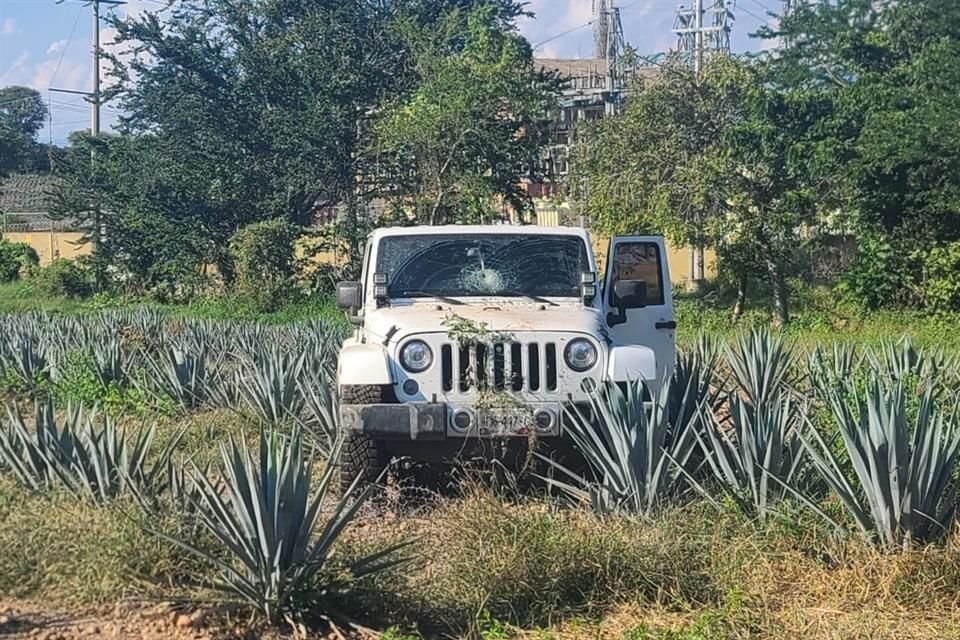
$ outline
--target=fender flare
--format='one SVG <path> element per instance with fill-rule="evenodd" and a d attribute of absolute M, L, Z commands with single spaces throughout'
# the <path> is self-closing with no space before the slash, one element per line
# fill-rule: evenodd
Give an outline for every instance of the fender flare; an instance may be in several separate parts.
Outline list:
<path fill-rule="evenodd" d="M 393 384 L 389 356 L 383 345 L 355 342 L 345 344 L 341 349 L 338 364 L 338 385 L 384 385 Z"/>
<path fill-rule="evenodd" d="M 627 382 L 642 379 L 649 385 L 655 383 L 657 377 L 656 356 L 654 351 L 649 347 L 638 345 L 618 345 L 610 348 L 607 369 L 607 379 L 616 382 Z"/>

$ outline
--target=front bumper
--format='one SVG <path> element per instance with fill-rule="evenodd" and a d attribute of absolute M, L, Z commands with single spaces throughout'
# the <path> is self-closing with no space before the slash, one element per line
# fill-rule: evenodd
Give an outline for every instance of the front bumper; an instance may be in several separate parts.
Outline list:
<path fill-rule="evenodd" d="M 377 438 L 428 441 L 444 440 L 446 436 L 448 415 L 447 405 L 443 403 L 411 403 L 399 404 L 340 405 L 340 427 L 348 433 L 362 434 Z"/>
<path fill-rule="evenodd" d="M 536 402 L 510 408 L 493 408 L 481 410 L 474 406 L 452 405 L 448 403 L 413 403 L 391 404 L 340 405 L 340 425 L 346 433 L 364 434 L 379 439 L 396 439 L 420 441 L 437 441 L 449 438 L 482 437 L 529 437 L 532 431 L 541 436 L 556 436 L 560 434 L 561 410 L 559 404 L 554 402 Z M 534 426 L 533 418 L 535 414 L 546 410 L 554 418 L 548 427 L 538 428 Z M 470 413 L 472 423 L 470 427 L 461 429 L 454 426 L 452 418 L 455 414 L 463 412 Z"/>

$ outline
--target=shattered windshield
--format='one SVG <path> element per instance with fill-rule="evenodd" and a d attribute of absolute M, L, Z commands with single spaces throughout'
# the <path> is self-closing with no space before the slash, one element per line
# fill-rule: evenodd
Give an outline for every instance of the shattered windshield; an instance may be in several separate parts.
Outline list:
<path fill-rule="evenodd" d="M 382 239 L 379 247 L 376 272 L 387 273 L 389 296 L 395 298 L 450 296 L 491 296 L 574 297 L 579 295 L 580 272 L 591 271 L 583 238 L 565 235 L 519 234 L 507 234 L 390 236 Z"/>

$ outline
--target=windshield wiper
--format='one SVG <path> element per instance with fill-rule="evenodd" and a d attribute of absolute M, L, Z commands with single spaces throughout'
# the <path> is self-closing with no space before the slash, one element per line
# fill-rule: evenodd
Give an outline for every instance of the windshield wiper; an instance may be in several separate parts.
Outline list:
<path fill-rule="evenodd" d="M 408 291 L 402 291 L 399 297 L 418 296 L 416 297 L 424 296 L 431 297 L 449 304 L 456 305 L 460 305 L 464 304 L 462 301 L 439 294 L 418 290 L 412 290 Z"/>
<path fill-rule="evenodd" d="M 545 298 L 515 290 L 506 290 L 498 292 L 498 295 L 522 297 L 535 302 L 543 304 L 548 304 L 552 306 L 558 306 L 557 303 Z"/>

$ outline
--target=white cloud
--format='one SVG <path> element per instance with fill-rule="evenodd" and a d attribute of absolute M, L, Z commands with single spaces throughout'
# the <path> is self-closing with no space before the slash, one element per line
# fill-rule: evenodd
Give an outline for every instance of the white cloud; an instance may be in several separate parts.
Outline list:
<path fill-rule="evenodd" d="M 47 49 L 46 54 L 51 55 L 61 52 L 67 44 L 67 40 L 63 39 L 51 43 Z"/>
<path fill-rule="evenodd" d="M 17 26 L 13 18 L 7 17 L 0 24 L 0 35 L 8 36 L 17 33 Z"/>
<path fill-rule="evenodd" d="M 520 30 L 534 46 L 549 40 L 535 51 L 535 56 L 550 57 L 570 56 L 583 52 L 581 46 L 584 40 L 589 40 L 591 29 L 586 24 L 593 19 L 592 0 L 532 0 L 525 8 L 535 14 L 534 19 L 524 18 L 517 22 Z M 571 30 L 575 30 L 568 34 L 554 38 Z"/>

